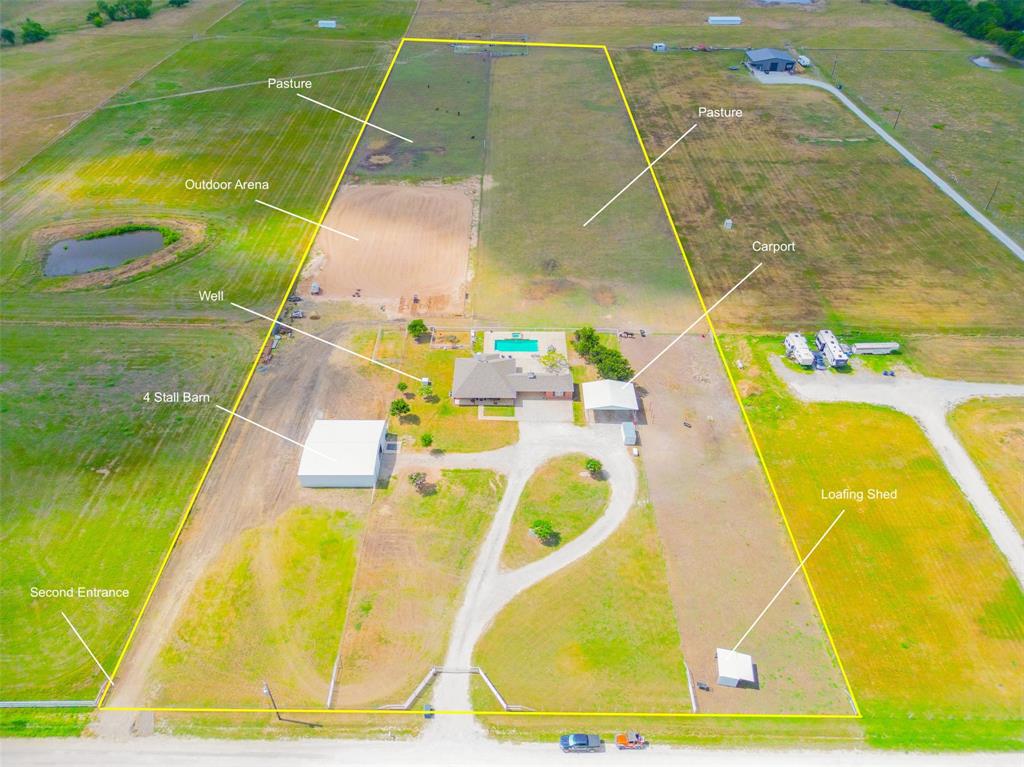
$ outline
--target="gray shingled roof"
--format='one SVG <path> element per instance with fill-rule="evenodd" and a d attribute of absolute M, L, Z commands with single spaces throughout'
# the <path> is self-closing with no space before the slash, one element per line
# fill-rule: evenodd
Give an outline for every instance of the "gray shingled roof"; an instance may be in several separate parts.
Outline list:
<path fill-rule="evenodd" d="M 518 392 L 547 392 L 566 393 L 574 390 L 571 373 L 563 373 L 550 375 L 538 374 L 532 378 L 526 373 L 516 372 L 516 360 L 495 355 L 480 355 L 468 358 L 459 358 L 455 362 L 452 391 L 452 396 L 457 399 L 514 399 Z"/>
<path fill-rule="evenodd" d="M 795 59 L 785 50 L 770 48 L 749 49 L 746 53 L 747 57 L 753 62 L 776 59 L 780 59 L 795 62 Z"/>

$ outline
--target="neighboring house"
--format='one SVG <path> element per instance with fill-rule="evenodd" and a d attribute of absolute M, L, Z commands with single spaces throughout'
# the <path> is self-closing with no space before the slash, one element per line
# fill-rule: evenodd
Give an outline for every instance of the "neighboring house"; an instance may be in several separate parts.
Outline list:
<path fill-rule="evenodd" d="M 574 388 L 571 373 L 567 372 L 550 373 L 536 372 L 524 372 L 513 358 L 496 354 L 479 354 L 466 358 L 456 359 L 451 396 L 457 405 L 513 405 L 517 399 L 523 396 L 550 399 L 572 399 Z"/>
<path fill-rule="evenodd" d="M 298 471 L 299 482 L 303 487 L 322 488 L 370 488 L 376 485 L 380 468 L 380 460 L 386 446 L 387 424 L 385 420 L 316 420 L 306 439 Z"/>
<path fill-rule="evenodd" d="M 748 67 L 764 72 L 791 72 L 796 64 L 796 60 L 787 52 L 783 50 L 770 48 L 759 48 L 746 51 L 746 63 Z"/>

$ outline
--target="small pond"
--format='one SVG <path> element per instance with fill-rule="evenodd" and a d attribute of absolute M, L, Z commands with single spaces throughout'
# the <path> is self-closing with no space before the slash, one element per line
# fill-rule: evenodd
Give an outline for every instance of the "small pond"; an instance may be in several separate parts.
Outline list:
<path fill-rule="evenodd" d="M 155 252 L 163 247 L 163 235 L 158 230 L 140 230 L 85 240 L 68 239 L 55 243 L 49 251 L 44 268 L 44 276 L 60 276 L 80 274 L 103 268 L 114 267 L 133 259 Z"/>

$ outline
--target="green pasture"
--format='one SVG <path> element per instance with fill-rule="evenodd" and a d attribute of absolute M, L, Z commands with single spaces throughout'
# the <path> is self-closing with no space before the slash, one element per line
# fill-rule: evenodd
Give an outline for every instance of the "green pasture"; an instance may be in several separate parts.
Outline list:
<path fill-rule="evenodd" d="M 256 86 L 156 101 L 100 111 L 38 157 L 4 187 L 5 240 L 0 262 L 7 287 L 6 312 L 39 307 L 38 293 L 51 283 L 41 276 L 42 257 L 31 236 L 40 225 L 132 214 L 201 219 L 207 226 L 207 242 L 201 254 L 104 291 L 101 303 L 93 291 L 49 293 L 45 304 L 50 317 L 237 316 L 238 310 L 199 303 L 198 290 L 225 290 L 227 299 L 266 311 L 275 306 L 311 234 L 312 226 L 254 203 L 257 198 L 312 219 L 317 218 L 339 173 L 358 124 L 298 99 L 293 93 Z M 157 91 L 184 90 L 194 81 L 210 83 L 196 72 L 217 70 L 248 81 L 255 73 L 247 59 L 255 54 L 274 70 L 309 71 L 355 67 L 316 78 L 316 95 L 345 110 L 364 113 L 388 55 L 386 49 L 369 46 L 297 46 L 274 42 L 243 42 L 213 39 L 195 43 L 137 86 L 139 98 L 151 98 Z M 188 179 L 267 181 L 270 189 L 209 191 L 187 189 Z M 132 100 L 134 88 L 124 98 Z"/>
<path fill-rule="evenodd" d="M 696 119 L 696 105 L 708 103 L 744 109 L 741 119 L 703 120 L 691 136 L 656 168 L 701 288 L 709 302 L 723 294 L 761 260 L 765 267 L 715 312 L 716 324 L 727 329 L 792 331 L 831 327 L 838 332 L 917 333 L 1020 335 L 1024 304 L 1024 272 L 1019 261 L 847 110 L 825 93 L 810 89 L 761 87 L 742 71 L 728 70 L 742 59 L 741 52 L 674 56 L 629 52 L 615 55 L 643 134 L 651 146 L 662 145 Z M 794 253 L 765 254 L 752 251 L 752 242 L 796 243 Z M 730 231 L 722 226 L 727 217 L 735 223 Z"/>
<path fill-rule="evenodd" d="M 160 699 L 169 705 L 222 706 L 235 701 L 258 706 L 262 700 L 262 680 L 273 680 L 272 690 L 291 706 L 320 706 L 329 684 L 355 570 L 361 521 L 344 510 L 302 507 L 288 511 L 273 523 L 249 530 L 233 542 L 205 574 L 187 604 L 168 644 L 162 650 L 155 675 L 160 685 Z"/>
<path fill-rule="evenodd" d="M 399 57 L 374 115 L 373 123 L 412 140 L 408 143 L 374 130 L 366 131 L 353 161 L 349 176 L 364 181 L 419 181 L 478 177 L 483 173 L 488 113 L 490 65 L 486 57 L 478 55 L 455 55 L 448 45 L 406 43 Z M 382 156 L 391 159 L 387 164 L 374 164 L 369 158 Z"/>
<path fill-rule="evenodd" d="M 686 711 L 691 708 L 676 621 L 668 589 L 666 568 L 651 505 L 640 505 L 631 512 L 619 530 L 594 551 L 516 597 L 497 617 L 474 651 L 474 662 L 484 669 L 507 701 L 544 711 Z M 474 692 L 474 708 L 494 711 L 496 704 L 489 692 L 478 687 Z"/>
<path fill-rule="evenodd" d="M 302 45 L 309 41 L 336 42 L 350 40 L 365 40 L 379 42 L 396 40 L 404 34 L 416 5 L 415 0 L 346 0 L 343 4 L 333 0 L 289 0 L 274 2 L 251 0 L 214 26 L 210 33 L 220 35 L 271 35 L 281 38 L 302 38 Z M 320 19 L 334 19 L 337 23 L 336 29 L 319 29 L 316 24 Z"/>
<path fill-rule="evenodd" d="M 485 182 L 475 276 L 473 307 L 478 316 L 524 327 L 635 324 L 672 329 L 691 315 L 696 306 L 682 260 L 650 177 L 642 178 L 585 228 L 583 224 L 643 169 L 645 162 L 604 55 L 593 50 L 530 50 L 528 55 L 494 59 L 491 64 L 491 95 Z M 664 148 L 660 142 L 649 146 L 652 153 Z"/>
<path fill-rule="evenodd" d="M 990 535 L 947 472 L 935 451 L 912 418 L 888 409 L 852 404 L 803 405 L 794 400 L 768 367 L 768 355 L 775 350 L 771 340 L 727 338 L 727 356 L 745 361 L 743 370 L 736 369 L 743 397 L 798 544 L 805 552 L 844 507 L 848 512 L 806 566 L 862 711 L 868 743 L 890 748 L 1019 749 L 1024 735 L 1019 718 L 1024 667 L 1024 594 Z M 822 489 L 898 489 L 897 500 L 857 501 L 821 500 Z"/>
<path fill-rule="evenodd" d="M 314 219 L 322 211 L 359 125 L 265 85 L 266 76 L 308 75 L 317 97 L 351 113 L 365 113 L 394 48 L 374 43 L 288 42 L 276 32 L 182 39 L 175 12 L 154 16 L 144 34 L 135 22 L 60 36 L 44 44 L 4 52 L 5 80 L 57 100 L 49 110 L 74 109 L 77 102 L 61 104 L 60 77 L 104 71 L 100 88 L 145 72 L 146 61 L 135 54 L 148 45 L 159 57 L 183 47 L 118 95 L 111 107 L 88 116 L 2 183 L 0 281 L 3 285 L 2 491 L 4 499 L 2 592 L 4 650 L 0 663 L 4 699 L 93 698 L 102 678 L 59 614 L 66 610 L 107 669 L 112 669 L 224 418 L 213 406 L 147 405 L 139 399 L 144 391 L 186 390 L 210 394 L 213 402 L 230 404 L 267 325 L 240 316 L 227 300 L 270 312 L 277 305 L 313 228 L 255 204 L 256 197 Z M 206 227 L 205 243 L 166 266 L 102 290 L 54 291 L 60 282 L 42 277 L 42 251 L 33 236 L 41 226 L 138 216 L 175 222 L 199 222 Z M 126 599 L 30 599 L 28 588 L 80 586 L 129 589 Z M 187 179 L 267 180 L 269 190 L 189 191 Z M 378 5 L 364 4 L 352 11 L 367 19 L 364 37 L 391 33 Z M 4 717 L 5 732 L 53 731 L 43 716 Z M 212 3 L 186 12 L 194 25 L 228 11 Z M 198 290 L 225 290 L 225 304 L 199 303 Z M 72 63 L 80 45 L 92 51 L 89 66 Z M 391 10 L 408 14 L 412 3 L 394 3 Z M 182 95 L 193 90 L 237 86 L 200 94 Z M 274 11 L 286 18 L 289 6 L 280 3 Z M 267 4 L 246 3 L 239 13 Z"/>
<path fill-rule="evenodd" d="M 604 513 L 610 489 L 606 481 L 590 476 L 584 467 L 588 455 L 577 453 L 558 457 L 541 466 L 527 483 L 513 517 L 502 558 L 502 565 L 509 568 L 518 567 L 540 558 L 575 538 L 591 526 Z M 544 543 L 531 533 L 531 524 L 537 520 L 549 521 L 558 536 L 557 542 Z"/>
<path fill-rule="evenodd" d="M 65 610 L 106 668 L 112 668 L 225 417 L 211 405 L 155 404 L 142 401 L 146 391 L 188 391 L 211 394 L 211 402 L 230 403 L 256 347 L 254 334 L 224 329 L 167 327 L 84 327 L 5 324 L 0 453 L 4 507 L 0 545 L 4 650 L 0 660 L 3 699 L 92 699 L 103 678 L 59 614 Z M 32 598 L 30 588 L 64 588 L 76 586 L 129 589 L 127 598 Z"/>

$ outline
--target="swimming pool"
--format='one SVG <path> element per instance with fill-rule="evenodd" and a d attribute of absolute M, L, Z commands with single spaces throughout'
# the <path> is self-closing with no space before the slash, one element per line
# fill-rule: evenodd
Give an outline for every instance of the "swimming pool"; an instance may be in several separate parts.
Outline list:
<path fill-rule="evenodd" d="M 506 338 L 504 339 L 496 339 L 494 343 L 494 347 L 496 351 L 507 352 L 535 352 L 539 351 L 539 342 L 537 339 L 515 338 Z"/>

